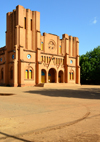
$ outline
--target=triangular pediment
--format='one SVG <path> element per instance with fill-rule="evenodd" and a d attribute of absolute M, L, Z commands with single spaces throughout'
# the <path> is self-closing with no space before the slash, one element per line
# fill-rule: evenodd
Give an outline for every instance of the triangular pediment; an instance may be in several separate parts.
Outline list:
<path fill-rule="evenodd" d="M 50 60 L 49 66 L 48 67 L 56 68 L 56 64 L 55 63 L 54 58 L 53 56 Z"/>

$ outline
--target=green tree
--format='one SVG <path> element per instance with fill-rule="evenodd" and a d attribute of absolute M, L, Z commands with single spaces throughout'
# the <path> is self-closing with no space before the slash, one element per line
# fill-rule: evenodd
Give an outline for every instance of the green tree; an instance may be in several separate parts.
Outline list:
<path fill-rule="evenodd" d="M 81 78 L 82 82 L 84 80 L 93 80 L 91 81 L 96 83 L 100 82 L 100 46 L 96 47 L 98 48 L 94 48 L 94 50 L 86 53 L 85 55 L 81 55 L 80 58 L 81 73 Z"/>

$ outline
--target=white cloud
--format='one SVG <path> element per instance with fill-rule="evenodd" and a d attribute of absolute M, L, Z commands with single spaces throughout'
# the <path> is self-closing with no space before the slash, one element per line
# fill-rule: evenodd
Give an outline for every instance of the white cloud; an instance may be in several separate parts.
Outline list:
<path fill-rule="evenodd" d="M 95 24 L 97 23 L 96 17 L 95 17 L 92 23 Z"/>

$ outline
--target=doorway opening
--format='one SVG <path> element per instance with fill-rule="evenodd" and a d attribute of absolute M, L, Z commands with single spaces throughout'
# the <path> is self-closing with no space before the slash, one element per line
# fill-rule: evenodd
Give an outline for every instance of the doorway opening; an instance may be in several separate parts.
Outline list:
<path fill-rule="evenodd" d="M 51 68 L 48 73 L 48 82 L 51 83 L 55 83 L 56 81 L 56 70 L 53 68 Z"/>
<path fill-rule="evenodd" d="M 63 83 L 63 71 L 59 71 L 58 77 L 58 81 L 59 83 Z"/>
<path fill-rule="evenodd" d="M 43 68 L 41 71 L 41 83 L 45 83 L 46 81 L 46 72 Z"/>

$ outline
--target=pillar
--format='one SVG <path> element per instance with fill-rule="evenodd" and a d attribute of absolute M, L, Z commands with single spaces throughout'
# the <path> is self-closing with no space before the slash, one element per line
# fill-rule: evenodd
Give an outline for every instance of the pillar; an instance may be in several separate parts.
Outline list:
<path fill-rule="evenodd" d="M 48 71 L 46 71 L 46 83 L 48 83 Z"/>
<path fill-rule="evenodd" d="M 14 66 L 14 71 L 13 69 L 14 77 L 14 86 L 16 86 L 17 88 L 18 84 L 18 61 L 17 63 L 18 59 L 18 53 L 17 46 L 16 44 L 14 51 L 15 49 L 14 57 L 15 55 Z"/>
<path fill-rule="evenodd" d="M 56 71 L 56 83 L 58 83 L 58 71 Z"/>
<path fill-rule="evenodd" d="M 80 84 L 80 72 L 79 59 L 79 41 L 77 41 L 76 46 L 76 83 L 79 84 Z"/>

